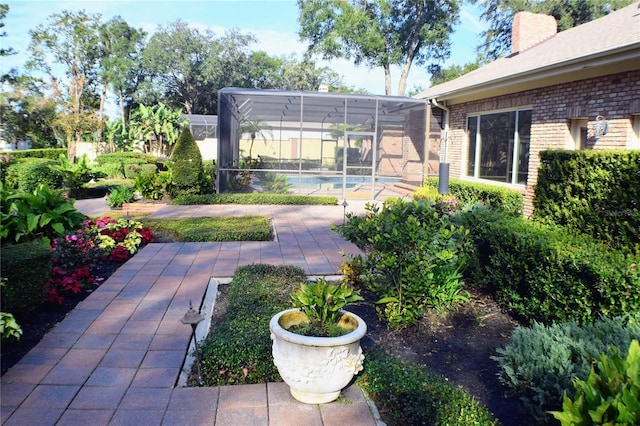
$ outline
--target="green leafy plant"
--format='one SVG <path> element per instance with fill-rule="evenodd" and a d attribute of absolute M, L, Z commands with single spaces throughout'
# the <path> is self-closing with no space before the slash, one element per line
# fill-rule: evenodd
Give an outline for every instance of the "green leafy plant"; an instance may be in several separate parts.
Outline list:
<path fill-rule="evenodd" d="M 294 186 L 290 184 L 286 175 L 278 174 L 274 172 L 257 172 L 263 189 L 266 192 L 281 194 L 285 194 Z"/>
<path fill-rule="evenodd" d="M 20 326 L 17 322 L 12 314 L 3 312 L 0 312 L 0 335 L 3 340 L 13 340 L 11 339 L 19 340 L 22 335 L 22 330 Z"/>
<path fill-rule="evenodd" d="M 618 348 L 612 347 L 610 357 L 605 353 L 599 354 L 599 359 L 596 366 L 592 366 L 587 380 L 575 379 L 574 384 L 576 391 L 573 400 L 565 394 L 563 400 L 563 410 L 551 412 L 555 419 L 560 420 L 562 426 L 621 425 L 635 425 L 640 424 L 640 344 L 638 340 L 633 340 L 629 347 L 626 360 L 621 357 Z"/>
<path fill-rule="evenodd" d="M 69 192 L 70 196 L 76 196 L 84 184 L 88 183 L 93 180 L 97 180 L 106 177 L 107 174 L 97 169 L 93 169 L 89 164 L 89 159 L 85 154 L 73 162 L 67 159 L 66 155 L 60 155 L 59 160 L 59 165 L 52 166 L 62 177 L 64 186 Z"/>
<path fill-rule="evenodd" d="M 359 255 L 351 258 L 363 267 L 363 279 L 369 289 L 379 295 L 377 310 L 380 317 L 396 328 L 412 325 L 423 316 L 426 306 L 441 311 L 468 300 L 462 277 L 462 270 L 465 261 L 464 248 L 468 230 L 452 223 L 451 218 L 457 207 L 450 204 L 443 205 L 427 201 L 405 202 L 401 200 L 387 200 L 381 208 L 371 205 L 367 205 L 367 214 L 363 217 L 347 214 L 348 221 L 344 225 L 334 227 L 337 231 L 366 252 L 366 258 Z"/>
<path fill-rule="evenodd" d="M 115 207 L 122 207 L 123 203 L 128 203 L 133 201 L 135 197 L 135 193 L 133 189 L 127 186 L 118 186 L 110 191 L 108 195 L 107 205 L 112 208 Z"/>
<path fill-rule="evenodd" d="M 182 131 L 173 149 L 171 170 L 172 180 L 172 194 L 177 195 L 200 194 L 201 190 L 200 185 L 202 181 L 203 168 L 202 163 L 202 157 L 199 148 L 188 127 L 185 126 Z"/>
<path fill-rule="evenodd" d="M 171 183 L 171 173 L 167 171 L 163 171 L 158 173 L 142 173 L 136 177 L 134 186 L 136 190 L 140 192 L 143 198 L 155 200 L 160 200 L 170 193 Z"/>
<path fill-rule="evenodd" d="M 346 283 L 338 284 L 330 284 L 323 278 L 318 278 L 314 284 L 301 284 L 300 288 L 291 295 L 293 307 L 298 308 L 305 314 L 310 323 L 298 328 L 289 330 L 299 334 L 318 336 L 331 336 L 344 334 L 349 331 L 339 320 L 343 316 L 342 309 L 349 304 L 363 300 L 358 291 L 350 288 Z"/>
<path fill-rule="evenodd" d="M 51 240 L 58 236 L 64 235 L 66 231 L 74 229 L 81 225 L 86 217 L 73 207 L 74 200 L 69 198 L 60 190 L 51 190 L 47 185 L 40 185 L 31 193 L 26 193 L 0 189 L 0 196 L 3 226 L 0 233 L 3 243 L 14 243 L 22 241 L 28 241 L 43 237 Z"/>

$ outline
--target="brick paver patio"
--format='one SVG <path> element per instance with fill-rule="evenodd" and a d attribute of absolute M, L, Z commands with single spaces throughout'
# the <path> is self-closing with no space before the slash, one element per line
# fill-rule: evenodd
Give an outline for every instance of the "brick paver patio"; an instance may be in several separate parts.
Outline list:
<path fill-rule="evenodd" d="M 190 341 L 191 329 L 180 322 L 192 299 L 195 305 L 202 300 L 211 277 L 231 277 L 238 266 L 255 263 L 288 264 L 301 267 L 310 275 L 332 275 L 337 273 L 342 258 L 338 252 L 358 253 L 359 249 L 331 231 L 331 224 L 343 222 L 343 206 L 165 206 L 156 211 L 152 217 L 172 217 L 259 214 L 272 218 L 277 234 L 277 241 L 263 242 L 197 243 L 156 243 L 147 245 L 78 306 L 17 364 L 1 378 L 1 424 L 12 425 L 287 425 L 376 425 L 377 412 L 355 385 L 344 391 L 351 404 L 332 403 L 319 406 L 306 405 L 293 400 L 284 383 L 274 383 L 213 388 L 188 388 L 176 386 Z M 363 211 L 364 202 L 352 202 L 347 211 Z"/>

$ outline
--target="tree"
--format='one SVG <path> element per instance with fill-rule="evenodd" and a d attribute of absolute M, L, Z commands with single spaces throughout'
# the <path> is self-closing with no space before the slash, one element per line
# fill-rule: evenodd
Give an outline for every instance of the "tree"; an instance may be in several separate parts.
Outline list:
<path fill-rule="evenodd" d="M 4 25 L 4 20 L 9 10 L 9 6 L 6 4 L 0 4 L 0 29 L 4 28 L 5 24 Z M 0 57 L 2 57 L 16 54 L 17 53 L 14 49 L 10 47 L 6 48 L 4 47 L 0 47 Z M 6 31 L 0 31 L 0 37 L 6 37 Z"/>
<path fill-rule="evenodd" d="M 483 65 L 481 60 L 477 60 L 474 62 L 467 63 L 463 65 L 453 65 L 447 68 L 440 69 L 431 76 L 431 81 L 432 85 L 440 84 L 448 81 L 453 80 L 478 68 Z"/>
<path fill-rule="evenodd" d="M 65 109 L 58 119 L 58 124 L 67 134 L 68 154 L 71 159 L 76 155 L 76 143 L 99 128 L 99 124 L 94 107 L 97 69 L 100 51 L 95 47 L 99 45 L 99 30 L 100 15 L 88 15 L 83 11 L 75 13 L 67 11 L 53 15 L 48 18 L 48 25 L 40 25 L 34 30 L 30 30 L 31 42 L 29 48 L 32 55 L 28 65 L 30 69 L 42 71 L 49 76 L 51 87 L 55 93 L 65 100 Z M 59 64 L 64 67 L 66 80 L 54 74 L 53 64 Z"/>
<path fill-rule="evenodd" d="M 203 170 L 202 161 L 202 157 L 198 146 L 190 131 L 188 126 L 184 126 L 174 148 L 171 159 L 172 159 L 171 173 L 172 177 L 172 195 L 177 196 L 177 195 L 200 194 L 201 188 Z"/>
<path fill-rule="evenodd" d="M 120 117 L 123 135 L 127 133 L 127 110 L 131 107 L 133 95 L 137 89 L 141 79 L 141 64 L 142 54 L 145 44 L 146 33 L 142 30 L 131 27 L 119 16 L 117 16 L 100 26 L 100 34 L 102 53 L 100 63 L 100 76 L 102 83 L 101 106 L 100 111 L 102 111 L 108 86 L 110 86 L 117 97 L 117 102 L 120 108 Z"/>
<path fill-rule="evenodd" d="M 454 25 L 458 20 L 459 0 L 426 1 L 422 0 L 380 0 L 376 1 L 360 0 L 345 1 L 341 0 L 298 0 L 300 29 L 299 34 L 302 39 L 309 42 L 308 50 L 309 54 L 321 54 L 325 59 L 340 58 L 352 59 L 356 65 L 363 63 L 370 67 L 382 67 L 385 75 L 385 94 L 391 95 L 391 65 L 400 65 L 401 71 L 397 94 L 404 95 L 406 88 L 406 81 L 411 67 L 414 63 L 418 65 L 428 64 L 427 68 L 431 71 L 436 70 L 441 62 L 450 55 L 450 37 Z"/>
<path fill-rule="evenodd" d="M 477 47 L 485 61 L 492 61 L 510 52 L 511 46 L 511 36 L 512 22 L 516 13 L 523 11 L 528 11 L 536 13 L 542 13 L 553 16 L 558 23 L 558 30 L 563 31 L 593 20 L 626 6 L 635 0 L 488 0 L 484 2 L 484 9 L 480 18 L 490 24 L 489 28 L 482 33 L 483 43 Z"/>
<path fill-rule="evenodd" d="M 144 151 L 148 153 L 152 153 L 158 156 L 165 156 L 169 154 L 171 146 L 175 143 L 178 136 L 178 132 L 183 121 L 180 109 L 171 109 L 162 103 L 147 107 L 141 104 L 137 109 L 133 111 L 130 123 L 130 132 L 133 139 L 142 140 L 144 147 Z"/>
<path fill-rule="evenodd" d="M 267 142 L 266 138 L 266 134 L 270 131 L 270 127 L 263 121 L 259 119 L 253 120 L 245 120 L 240 121 L 239 132 L 240 134 L 244 135 L 248 134 L 251 140 L 248 156 L 249 161 L 253 160 L 252 159 L 252 151 L 255 140 L 258 135 L 260 135 L 266 144 Z"/>

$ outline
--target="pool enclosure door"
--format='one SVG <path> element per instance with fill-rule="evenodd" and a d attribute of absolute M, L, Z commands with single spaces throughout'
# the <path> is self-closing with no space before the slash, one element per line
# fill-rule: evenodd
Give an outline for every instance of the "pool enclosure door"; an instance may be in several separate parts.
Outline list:
<path fill-rule="evenodd" d="M 342 162 L 342 188 L 343 198 L 346 198 L 346 194 L 347 190 L 356 184 L 370 185 L 371 193 L 374 193 L 375 162 L 376 142 L 376 136 L 375 132 L 345 132 L 345 137 L 346 143 L 343 144 L 343 149 L 342 158 L 347 160 Z"/>

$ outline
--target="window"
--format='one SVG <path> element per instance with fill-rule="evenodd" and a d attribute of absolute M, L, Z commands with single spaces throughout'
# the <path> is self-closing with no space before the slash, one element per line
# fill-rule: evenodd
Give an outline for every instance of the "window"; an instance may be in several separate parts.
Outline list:
<path fill-rule="evenodd" d="M 573 118 L 570 122 L 571 130 L 572 145 L 568 148 L 578 150 L 587 148 L 588 130 L 588 119 L 584 118 Z"/>
<path fill-rule="evenodd" d="M 640 149 L 640 114 L 636 114 L 632 116 L 633 136 L 631 144 L 631 148 L 634 149 Z"/>
<path fill-rule="evenodd" d="M 528 171 L 531 122 L 531 110 L 519 110 L 473 116 L 469 116 L 467 120 L 467 128 L 469 144 L 467 175 L 478 178 L 498 181 L 515 184 L 526 184 Z"/>

